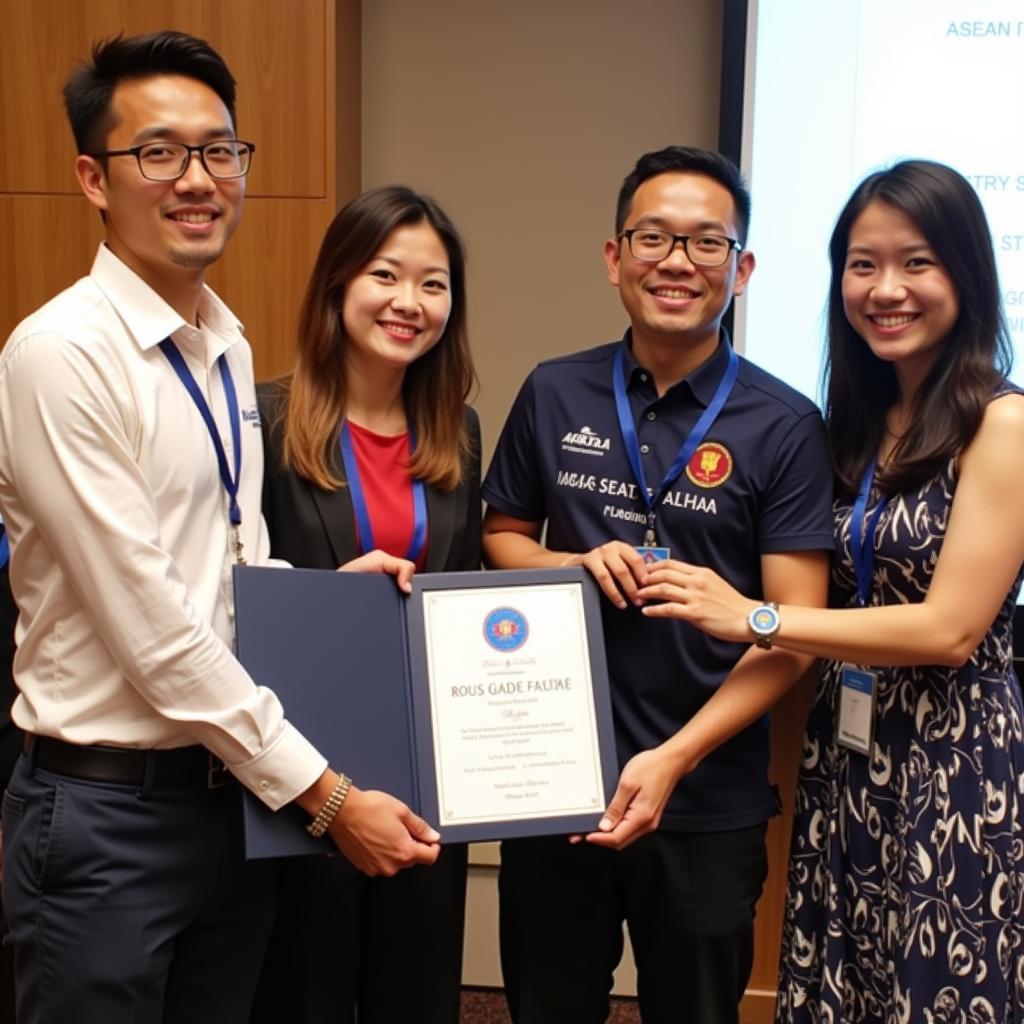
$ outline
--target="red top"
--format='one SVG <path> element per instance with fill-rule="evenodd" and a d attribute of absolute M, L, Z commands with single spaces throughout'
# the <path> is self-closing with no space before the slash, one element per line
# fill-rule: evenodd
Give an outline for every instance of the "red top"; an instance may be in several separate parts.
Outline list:
<path fill-rule="evenodd" d="M 409 433 L 392 436 L 379 435 L 348 420 L 350 436 L 376 547 L 398 557 L 406 557 L 413 537 L 414 515 L 412 480 L 408 470 L 410 456 Z M 429 532 L 416 562 L 417 571 L 424 569 Z"/>

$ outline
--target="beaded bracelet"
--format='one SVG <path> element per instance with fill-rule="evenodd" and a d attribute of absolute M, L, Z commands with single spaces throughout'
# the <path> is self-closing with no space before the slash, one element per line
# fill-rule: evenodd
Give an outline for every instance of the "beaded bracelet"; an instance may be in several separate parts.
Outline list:
<path fill-rule="evenodd" d="M 347 796 L 351 785 L 351 779 L 342 773 L 336 785 L 315 818 L 306 826 L 308 833 L 315 838 L 319 838 L 325 834 L 339 811 Z"/>

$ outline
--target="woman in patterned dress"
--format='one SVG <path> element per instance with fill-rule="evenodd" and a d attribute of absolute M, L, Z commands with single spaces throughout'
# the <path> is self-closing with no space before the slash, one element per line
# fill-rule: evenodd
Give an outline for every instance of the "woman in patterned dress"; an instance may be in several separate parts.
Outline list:
<path fill-rule="evenodd" d="M 832 236 L 826 419 L 836 472 L 835 552 L 830 610 L 781 607 L 775 645 L 827 658 L 808 721 L 797 794 L 776 1020 L 815 1024 L 1004 1024 L 1024 1021 L 1024 711 L 1012 661 L 1012 615 L 1024 560 L 1024 396 L 1004 378 L 1010 353 L 990 235 L 978 197 L 963 177 L 942 164 L 910 160 L 866 178 L 845 205 Z M 748 617 L 756 605 L 704 568 L 666 562 L 648 575 L 646 615 L 680 617 L 727 641 L 752 640 Z M 865 726 L 850 711 L 859 700 Z"/>

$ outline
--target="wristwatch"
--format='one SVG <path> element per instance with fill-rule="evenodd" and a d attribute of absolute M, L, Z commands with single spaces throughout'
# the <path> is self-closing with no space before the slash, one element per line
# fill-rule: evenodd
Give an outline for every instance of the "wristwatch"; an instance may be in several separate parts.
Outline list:
<path fill-rule="evenodd" d="M 748 618 L 749 625 L 754 635 L 756 646 L 763 649 L 772 649 L 772 638 L 780 627 L 781 619 L 777 602 L 765 602 L 752 610 Z"/>

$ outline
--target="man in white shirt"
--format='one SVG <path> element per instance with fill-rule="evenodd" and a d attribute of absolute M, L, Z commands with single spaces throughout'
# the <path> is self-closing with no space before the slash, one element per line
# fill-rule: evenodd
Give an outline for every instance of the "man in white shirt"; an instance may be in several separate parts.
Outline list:
<path fill-rule="evenodd" d="M 107 235 L 90 273 L 17 326 L 0 358 L 0 500 L 11 543 L 11 583 L 20 608 L 14 718 L 29 738 L 4 799 L 4 898 L 16 960 L 20 1022 L 245 1022 L 274 901 L 267 866 L 242 860 L 233 776 L 274 809 L 294 800 L 363 871 L 383 874 L 436 859 L 438 835 L 397 799 L 351 786 L 286 720 L 274 694 L 256 686 L 232 655 L 231 565 L 239 558 L 260 562 L 269 551 L 260 513 L 262 458 L 249 347 L 234 316 L 204 284 L 205 268 L 217 259 L 238 224 L 254 146 L 234 134 L 234 81 L 220 57 L 200 39 L 168 32 L 101 43 L 65 86 L 65 103 L 79 150 L 75 168 L 82 191 L 103 217 Z M 407 584 L 408 564 L 374 553 L 356 567 L 396 573 Z"/>

